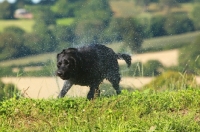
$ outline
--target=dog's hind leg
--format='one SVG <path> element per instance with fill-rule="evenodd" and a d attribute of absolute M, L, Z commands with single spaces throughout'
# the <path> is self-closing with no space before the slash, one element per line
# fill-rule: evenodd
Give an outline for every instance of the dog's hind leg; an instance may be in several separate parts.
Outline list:
<path fill-rule="evenodd" d="M 120 79 L 121 81 L 120 74 L 119 73 L 115 74 L 109 75 L 109 77 L 107 78 L 110 83 L 111 83 L 113 87 L 116 91 L 117 95 L 121 93 L 121 90 L 119 86 Z"/>
<path fill-rule="evenodd" d="M 58 98 L 60 98 L 64 97 L 67 92 L 68 92 L 72 85 L 73 85 L 70 81 L 66 80 L 64 83 L 62 90 L 61 89 L 59 96 L 58 94 Z"/>

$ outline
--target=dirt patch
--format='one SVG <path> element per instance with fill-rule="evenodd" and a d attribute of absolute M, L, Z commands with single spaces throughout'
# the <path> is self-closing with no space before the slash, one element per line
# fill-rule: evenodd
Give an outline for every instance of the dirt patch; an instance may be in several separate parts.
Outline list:
<path fill-rule="evenodd" d="M 1 80 L 5 83 L 11 83 L 15 84 L 17 88 L 19 88 L 23 94 L 24 93 L 25 96 L 31 98 L 56 98 L 59 92 L 62 88 L 64 81 L 56 77 L 13 77 L 5 77 Z M 141 77 L 135 78 L 127 77 L 123 77 L 120 83 L 120 86 L 135 88 L 139 88 L 146 84 L 150 82 L 152 78 Z M 84 86 L 74 85 L 69 91 L 67 94 L 69 96 L 74 96 L 72 97 L 80 96 L 85 97 L 87 94 L 89 90 L 89 87 Z M 110 83 L 109 82 L 105 80 L 104 82 L 106 83 Z"/>

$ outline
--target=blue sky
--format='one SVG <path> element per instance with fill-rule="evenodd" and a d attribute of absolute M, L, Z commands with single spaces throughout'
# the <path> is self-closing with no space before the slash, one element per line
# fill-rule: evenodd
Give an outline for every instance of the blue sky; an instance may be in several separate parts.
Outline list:
<path fill-rule="evenodd" d="M 7 0 L 9 3 L 15 3 L 17 1 L 15 0 Z M 42 0 L 31 0 L 34 2 L 32 3 L 37 3 L 41 1 Z M 1 0 L 0 1 L 0 3 L 4 1 L 6 0 Z"/>

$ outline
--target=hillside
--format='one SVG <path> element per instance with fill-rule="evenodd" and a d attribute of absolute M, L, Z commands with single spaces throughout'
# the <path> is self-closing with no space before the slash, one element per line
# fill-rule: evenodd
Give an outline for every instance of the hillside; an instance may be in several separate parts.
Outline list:
<path fill-rule="evenodd" d="M 86 101 L 85 98 L 77 98 L 75 99 L 71 98 L 57 99 L 39 100 L 23 98 L 17 100 L 15 99 L 11 99 L 0 103 L 0 131 L 39 131 L 43 132 L 50 131 L 109 131 L 117 132 L 134 131 L 173 131 L 180 132 L 185 131 L 189 132 L 194 131 L 200 131 L 200 90 L 195 90 L 190 89 L 182 91 L 175 91 L 159 93 L 151 91 L 138 92 L 138 91 L 131 93 L 124 91 L 121 96 L 103 97 L 90 101 Z"/>

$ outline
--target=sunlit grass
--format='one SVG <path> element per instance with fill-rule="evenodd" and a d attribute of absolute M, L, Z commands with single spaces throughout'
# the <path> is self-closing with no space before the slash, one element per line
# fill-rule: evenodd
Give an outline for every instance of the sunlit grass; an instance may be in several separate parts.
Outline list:
<path fill-rule="evenodd" d="M 70 25 L 74 22 L 74 18 L 63 18 L 61 19 L 57 19 L 56 21 L 58 25 L 66 25 L 66 26 Z"/>
<path fill-rule="evenodd" d="M 198 31 L 196 32 L 192 32 L 178 35 L 166 36 L 158 37 L 149 39 L 145 39 L 142 45 L 142 49 L 151 48 L 156 48 L 165 47 L 169 46 L 167 47 L 172 47 L 179 44 L 189 44 L 193 42 L 196 38 L 196 37 L 200 35 L 200 32 Z"/>
<path fill-rule="evenodd" d="M 32 30 L 32 28 L 34 24 L 34 20 L 21 19 L 19 20 L 0 20 L 0 26 L 1 24 L 0 28 L 0 32 L 3 32 L 4 28 L 10 26 L 17 26 L 21 28 L 27 32 L 31 32 Z"/>
<path fill-rule="evenodd" d="M 88 101 L 84 98 L 71 98 L 55 99 L 39 100 L 22 98 L 17 100 L 15 99 L 11 99 L 0 103 L 0 131 L 71 131 L 110 131 L 114 132 L 137 131 L 200 131 L 200 113 L 199 115 L 200 107 L 200 92 L 198 89 L 194 90 L 191 89 L 187 90 L 182 90 L 175 92 L 166 92 L 158 93 L 150 91 L 139 92 L 137 91 L 130 93 L 124 90 L 120 96 L 102 97 L 98 98 L 92 101 Z"/>

